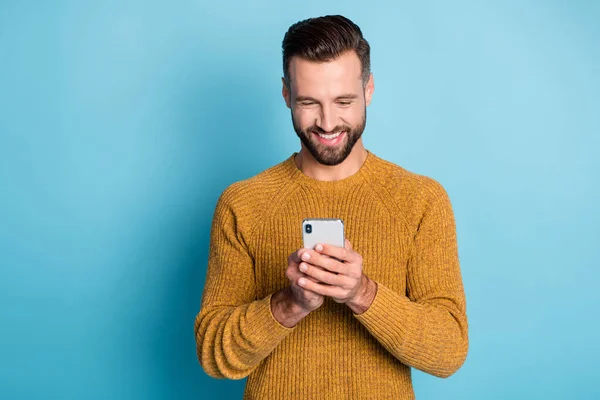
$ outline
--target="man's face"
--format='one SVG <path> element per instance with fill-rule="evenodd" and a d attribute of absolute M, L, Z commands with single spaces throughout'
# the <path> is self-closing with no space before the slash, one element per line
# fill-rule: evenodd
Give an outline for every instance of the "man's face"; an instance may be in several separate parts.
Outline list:
<path fill-rule="evenodd" d="M 326 165 L 338 165 L 346 159 L 364 131 L 366 120 L 366 107 L 370 102 L 373 90 L 373 79 L 371 75 L 366 86 L 363 84 L 360 60 L 354 51 L 350 51 L 329 62 L 311 62 L 296 56 L 291 59 L 289 68 L 290 84 L 289 91 L 284 82 L 283 93 L 287 105 L 291 110 L 294 129 L 311 155 L 320 163 Z"/>

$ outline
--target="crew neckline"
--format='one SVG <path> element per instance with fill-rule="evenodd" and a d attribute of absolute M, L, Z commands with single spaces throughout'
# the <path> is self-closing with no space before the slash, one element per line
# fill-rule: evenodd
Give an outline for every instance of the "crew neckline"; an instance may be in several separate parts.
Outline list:
<path fill-rule="evenodd" d="M 327 181 L 320 180 L 310 177 L 302 172 L 295 162 L 295 158 L 298 152 L 295 152 L 288 158 L 286 163 L 291 172 L 293 179 L 297 182 L 308 186 L 324 188 L 343 188 L 353 186 L 359 182 L 363 181 L 365 175 L 369 165 L 373 162 L 375 155 L 368 150 L 367 150 L 367 157 L 357 172 L 345 178 L 339 180 Z"/>

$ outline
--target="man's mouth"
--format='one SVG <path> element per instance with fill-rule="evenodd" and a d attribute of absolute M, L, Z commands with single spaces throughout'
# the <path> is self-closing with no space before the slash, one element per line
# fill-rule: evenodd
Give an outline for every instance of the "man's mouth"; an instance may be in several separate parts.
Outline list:
<path fill-rule="evenodd" d="M 318 135 L 322 138 L 326 139 L 327 140 L 332 140 L 336 138 L 342 134 L 344 132 L 342 131 L 339 132 L 331 134 L 324 134 L 318 133 Z"/>
<path fill-rule="evenodd" d="M 333 146 L 339 144 L 343 138 L 346 133 L 346 131 L 341 131 L 334 133 L 330 134 L 318 133 L 314 131 L 312 132 L 317 136 L 317 140 L 321 143 L 326 145 Z"/>

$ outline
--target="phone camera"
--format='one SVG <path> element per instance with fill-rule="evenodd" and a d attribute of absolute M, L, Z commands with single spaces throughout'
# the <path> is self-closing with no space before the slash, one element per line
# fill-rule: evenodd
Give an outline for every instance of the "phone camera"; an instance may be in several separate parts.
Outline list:
<path fill-rule="evenodd" d="M 305 230 L 307 234 L 313 233 L 312 232 L 312 225 L 310 224 L 306 224 L 305 226 Z"/>

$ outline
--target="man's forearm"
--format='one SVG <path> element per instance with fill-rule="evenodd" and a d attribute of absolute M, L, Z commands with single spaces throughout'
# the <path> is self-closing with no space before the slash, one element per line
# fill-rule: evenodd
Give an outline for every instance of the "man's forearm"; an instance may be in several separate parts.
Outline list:
<path fill-rule="evenodd" d="M 264 358 L 268 356 L 281 341 L 294 330 L 284 326 L 274 319 L 271 310 L 270 303 L 271 295 L 264 298 L 236 306 L 213 305 L 209 303 L 204 304 L 200 313 L 196 318 L 195 324 L 196 342 L 198 359 L 205 370 L 210 376 L 222 378 L 239 379 L 248 376 Z"/>
<path fill-rule="evenodd" d="M 298 305 L 293 301 L 293 296 L 291 287 L 287 287 L 272 295 L 271 300 L 271 311 L 275 319 L 282 325 L 289 328 L 293 327 L 311 312 L 306 310 L 305 310 Z"/>
<path fill-rule="evenodd" d="M 395 292 L 379 283 L 376 297 L 367 311 L 354 315 L 380 343 L 395 357 L 405 364 L 436 376 L 447 377 L 454 373 L 464 362 L 468 349 L 467 323 L 462 292 L 446 292 L 443 296 L 433 297 L 420 303 L 412 301 L 404 295 Z"/>

